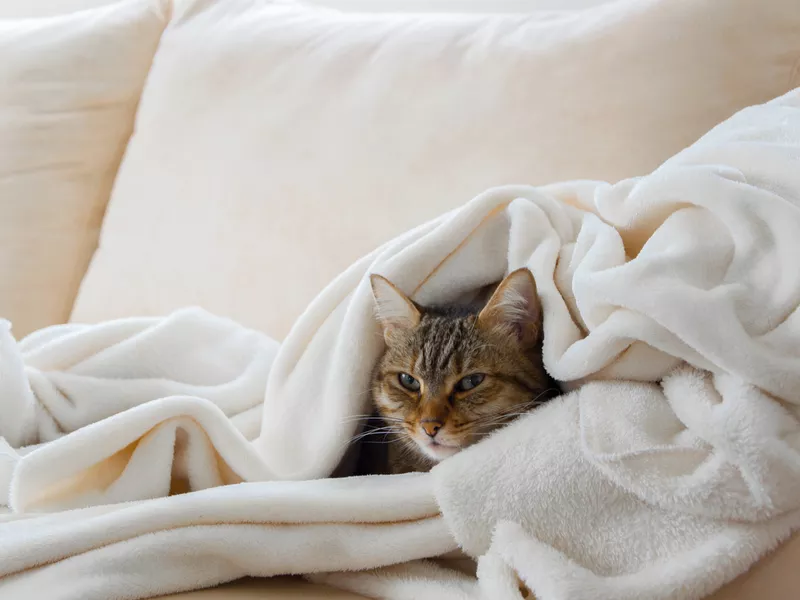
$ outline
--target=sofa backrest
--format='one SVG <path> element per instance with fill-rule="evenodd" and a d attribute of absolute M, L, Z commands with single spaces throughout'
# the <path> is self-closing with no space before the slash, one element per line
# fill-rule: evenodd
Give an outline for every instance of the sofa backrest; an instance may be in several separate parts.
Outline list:
<path fill-rule="evenodd" d="M 5 175 L 0 203 L 0 315 L 14 320 L 16 335 L 67 319 L 93 321 L 135 314 L 160 314 L 195 303 L 281 337 L 318 290 L 352 261 L 398 233 L 462 203 L 486 187 L 507 183 L 545 183 L 564 178 L 618 179 L 644 173 L 743 106 L 773 98 L 798 84 L 797 0 L 623 0 L 585 11 L 533 12 L 527 15 L 387 15 L 395 7 L 409 8 L 407 0 L 318 0 L 352 9 L 368 7 L 372 14 L 294 7 L 287 0 L 176 0 L 129 0 L 121 4 L 22 26 L 0 19 L 0 128 L 0 175 Z M 433 9 L 474 11 L 553 7 L 551 0 L 418 0 Z M 64 12 L 106 0 L 4 0 L 0 14 Z M 113 182 L 115 188 L 99 249 L 84 279 Z M 116 169 L 130 134 L 143 87 L 136 129 L 118 177 Z M 175 15 L 162 40 L 158 40 L 171 11 Z M 28 86 L 32 72 L 46 85 Z M 575 10 L 588 2 L 575 0 L 564 5 Z M 81 278 L 83 286 L 76 306 L 72 301 Z"/>
<path fill-rule="evenodd" d="M 405 230 L 461 204 L 488 187 L 508 183 L 543 184 L 565 179 L 616 180 L 645 173 L 742 107 L 770 99 L 796 85 L 800 19 L 796 0 L 624 0 L 585 11 L 520 15 L 400 15 L 348 13 L 262 0 L 188 0 L 178 4 L 161 42 L 141 100 L 136 127 L 116 182 L 99 247 L 82 287 L 72 319 L 92 321 L 134 314 L 160 314 L 195 303 L 281 338 L 311 299 L 351 262 Z"/>
<path fill-rule="evenodd" d="M 71 311 L 76 293 L 94 251 L 117 168 L 131 132 L 138 99 L 173 2 L 167 0 L 0 0 L 0 209 L 0 318 L 12 319 L 17 337 L 44 326 L 66 321 Z M 552 7 L 553 0 L 423 0 L 413 7 L 447 11 L 521 11 Z M 339 2 L 346 8 L 382 11 L 413 8 L 404 0 L 322 0 L 329 5 Z M 567 4 L 574 8 L 599 0 L 569 0 Z"/>
<path fill-rule="evenodd" d="M 66 321 L 97 241 L 107 203 L 122 155 L 132 130 L 137 104 L 168 13 L 157 0 L 129 0 L 116 5 L 52 19 L 18 21 L 0 20 L 0 318 L 10 318 L 18 338 L 37 328 Z"/>

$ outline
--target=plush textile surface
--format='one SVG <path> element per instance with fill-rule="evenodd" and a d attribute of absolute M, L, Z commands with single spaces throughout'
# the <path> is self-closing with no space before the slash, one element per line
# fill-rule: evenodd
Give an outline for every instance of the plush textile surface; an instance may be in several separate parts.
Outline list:
<path fill-rule="evenodd" d="M 504 12 L 526 12 L 534 10 L 572 10 L 588 8 L 613 1 L 614 0 L 309 0 L 310 4 L 327 6 L 344 10 L 383 12 L 471 12 L 491 13 Z M 0 18 L 21 18 L 59 15 L 113 3 L 119 0 L 37 0 L 34 4 L 28 0 L 4 0 L 0 5 Z"/>
<path fill-rule="evenodd" d="M 777 96 L 796 86 L 800 19 L 796 0 L 624 0 L 581 12 L 486 16 L 354 14 L 259 0 L 189 0 L 178 3 L 160 46 L 142 98 L 136 131 L 120 170 L 98 251 L 79 295 L 71 320 L 86 323 L 133 315 L 161 316 L 186 305 L 199 305 L 281 340 L 302 310 L 333 277 L 364 254 L 402 232 L 455 207 L 493 185 L 540 184 L 576 178 L 612 181 L 646 173 L 739 109 Z"/>
<path fill-rule="evenodd" d="M 52 19 L 0 20 L 0 315 L 13 320 L 16 334 L 20 336 L 41 327 L 66 321 L 94 249 L 114 178 L 130 133 L 140 93 L 167 18 L 165 3 L 154 0 L 130 0 L 112 6 Z"/>
<path fill-rule="evenodd" d="M 284 343 L 193 308 L 169 316 L 47 328 L 16 344 L 6 326 L 0 330 L 0 424 L 4 438 L 0 474 L 12 510 L 0 526 L 0 597 L 19 598 L 44 589 L 62 599 L 140 598 L 252 575 L 299 573 L 363 594 L 391 598 L 418 598 L 420 589 L 435 590 L 440 598 L 519 598 L 517 576 L 542 600 L 699 599 L 728 581 L 800 526 L 800 397 L 800 274 L 795 267 L 800 242 L 800 89 L 767 104 L 743 110 L 647 176 L 617 183 L 575 182 L 539 188 L 516 186 L 491 189 L 464 206 L 403 235 L 354 264 L 317 297 Z M 422 304 L 452 301 L 524 265 L 533 271 L 544 308 L 544 364 L 574 390 L 424 474 L 324 480 L 341 461 L 367 407 L 368 375 L 382 345 L 367 275 L 381 272 Z M 459 548 L 478 560 L 478 578 L 424 560 Z"/>

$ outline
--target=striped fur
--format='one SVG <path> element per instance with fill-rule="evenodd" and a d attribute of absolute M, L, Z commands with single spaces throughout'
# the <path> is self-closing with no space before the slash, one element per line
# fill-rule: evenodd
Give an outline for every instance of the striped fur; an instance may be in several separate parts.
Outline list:
<path fill-rule="evenodd" d="M 385 279 L 373 275 L 373 287 L 377 306 L 407 307 L 414 318 L 393 311 L 388 319 L 378 318 L 384 326 L 386 349 L 373 372 L 372 397 L 377 412 L 383 420 L 384 433 L 388 432 L 386 472 L 427 471 L 437 462 L 474 443 L 489 433 L 557 394 L 559 389 L 544 370 L 541 348 L 541 311 L 533 278 L 526 269 L 509 275 L 498 287 L 485 307 L 422 307 L 415 304 Z M 483 381 L 466 391 L 456 386 L 461 379 L 473 375 L 483 375 Z M 419 382 L 419 390 L 407 389 L 399 379 L 404 372 Z M 441 426 L 432 438 L 425 430 L 427 423 Z"/>

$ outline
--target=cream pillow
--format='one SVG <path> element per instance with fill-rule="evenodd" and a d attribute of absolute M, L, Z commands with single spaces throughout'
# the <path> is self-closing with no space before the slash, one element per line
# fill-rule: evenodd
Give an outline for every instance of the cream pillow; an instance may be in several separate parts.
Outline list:
<path fill-rule="evenodd" d="M 155 49 L 167 19 L 160 3 L 138 0 L 52 19 L 0 20 L 0 317 L 11 320 L 17 337 L 44 326 L 66 321 L 94 249 L 116 171 L 131 131 L 136 107 Z"/>
<path fill-rule="evenodd" d="M 462 203 L 489 186 L 511 183 L 539 184 L 573 178 L 618 179 L 647 172 L 740 108 L 779 95 L 793 86 L 800 49 L 800 4 L 795 0 L 630 0 L 579 12 L 485 16 L 356 14 L 263 0 L 194 0 L 180 3 L 162 41 L 142 99 L 135 133 L 119 174 L 98 250 L 81 291 L 72 320 L 91 321 L 136 314 L 160 314 L 193 303 L 281 338 L 316 293 L 351 262 L 393 236 Z"/>

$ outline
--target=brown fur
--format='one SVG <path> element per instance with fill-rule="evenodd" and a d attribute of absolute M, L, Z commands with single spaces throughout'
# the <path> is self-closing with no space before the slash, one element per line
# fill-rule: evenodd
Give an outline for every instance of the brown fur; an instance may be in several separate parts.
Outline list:
<path fill-rule="evenodd" d="M 372 280 L 378 317 L 383 327 L 386 347 L 374 370 L 371 392 L 375 408 L 384 423 L 370 433 L 386 434 L 388 457 L 385 472 L 427 471 L 439 461 L 476 442 L 494 430 L 557 394 L 557 387 L 544 369 L 541 348 L 542 339 L 541 310 L 533 278 L 526 268 L 510 274 L 499 286 L 483 309 L 454 307 L 423 307 L 415 304 L 386 279 L 374 274 Z M 478 375 L 465 384 L 480 382 L 471 389 L 458 388 L 458 381 L 473 375 Z M 406 389 L 410 380 L 401 374 L 410 375 L 420 389 Z"/>

